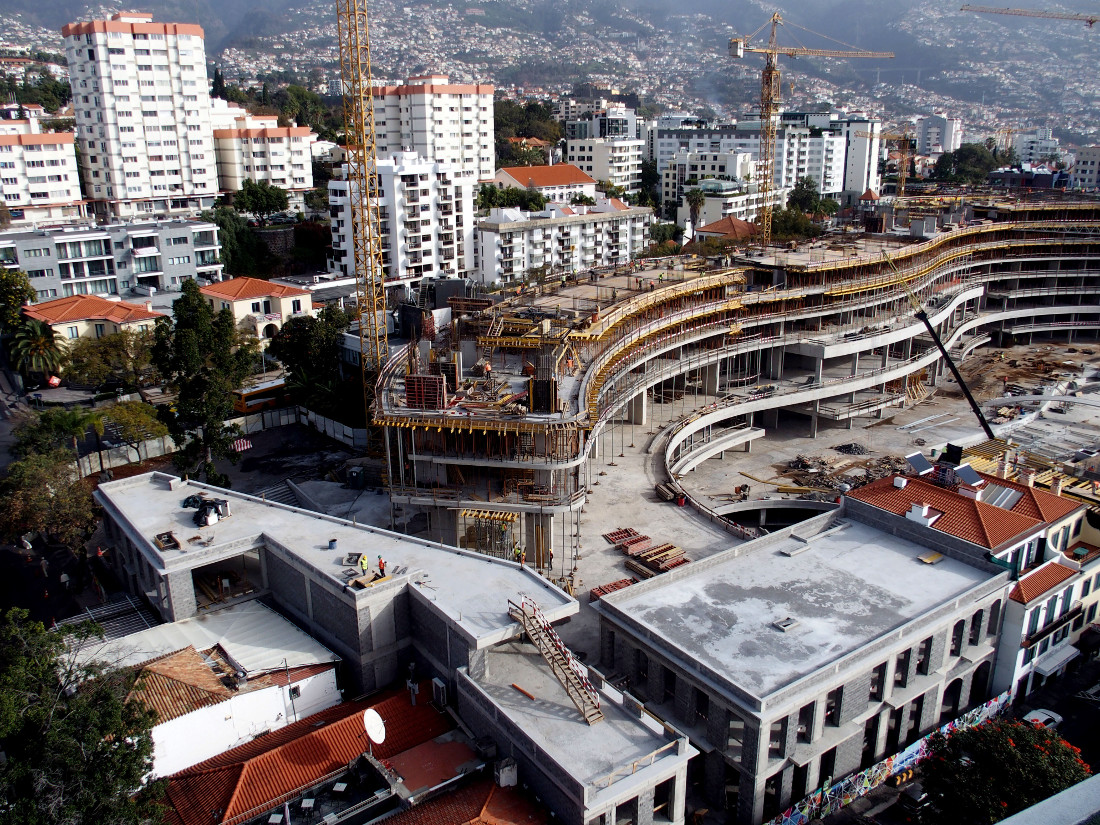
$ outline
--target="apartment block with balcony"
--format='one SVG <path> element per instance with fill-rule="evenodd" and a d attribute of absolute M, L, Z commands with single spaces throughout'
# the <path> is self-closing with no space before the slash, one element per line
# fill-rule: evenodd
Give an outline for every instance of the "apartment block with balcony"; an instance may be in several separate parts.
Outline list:
<path fill-rule="evenodd" d="M 285 322 L 292 318 L 313 315 L 312 297 L 308 290 L 248 277 L 239 277 L 201 287 L 200 291 L 216 313 L 227 309 L 231 311 L 238 326 L 243 331 L 253 335 L 264 344 L 274 337 Z"/>
<path fill-rule="evenodd" d="M 682 150 L 670 158 L 661 175 L 661 198 L 663 203 L 678 203 L 685 192 L 685 186 L 691 186 L 705 179 L 749 182 L 756 170 L 756 165 L 749 152 L 698 152 Z"/>
<path fill-rule="evenodd" d="M 0 120 L 0 196 L 11 217 L 11 225 L 17 227 L 41 223 L 66 223 L 84 218 L 85 202 L 81 193 L 75 148 L 74 132 L 42 132 L 39 119 L 33 117 L 26 120 Z"/>
<path fill-rule="evenodd" d="M 526 279 L 531 269 L 573 276 L 595 267 L 612 266 L 628 263 L 649 244 L 648 229 L 653 220 L 652 208 L 630 207 L 616 199 L 599 198 L 595 206 L 577 206 L 551 205 L 540 213 L 526 213 L 518 209 L 494 209 L 486 220 L 479 222 L 477 232 L 479 269 L 478 276 L 483 283 L 507 282 Z"/>
<path fill-rule="evenodd" d="M 488 181 L 495 173 L 494 115 L 494 87 L 486 84 L 453 84 L 447 75 L 431 74 L 409 78 L 403 85 L 380 85 L 373 87 L 376 151 L 379 159 L 410 151 L 424 158 L 453 166 L 456 177 Z"/>
<path fill-rule="evenodd" d="M 256 116 L 233 104 L 215 99 L 212 103 L 212 118 L 214 146 L 220 192 L 231 195 L 241 189 L 245 180 L 267 183 L 287 191 L 290 208 L 294 211 L 303 211 L 305 193 L 313 189 L 312 146 L 318 136 L 308 127 L 294 125 L 280 126 L 276 116 Z"/>
<path fill-rule="evenodd" d="M 203 29 L 196 24 L 154 23 L 150 14 L 124 12 L 105 20 L 71 23 L 61 29 L 69 71 L 83 180 L 95 214 L 101 218 L 195 213 L 212 205 L 219 190 L 210 117 L 210 102 Z"/>
<path fill-rule="evenodd" d="M 725 806 L 733 823 L 752 825 L 771 818 L 824 784 L 872 765 L 988 699 L 1008 572 L 986 560 L 953 553 L 930 565 L 922 560 L 938 550 L 929 530 L 900 536 L 867 511 L 849 509 L 846 502 L 841 508 L 602 597 L 595 605 L 601 621 L 601 664 L 624 680 L 624 690 L 643 701 L 648 711 L 685 732 L 702 755 L 699 775 L 711 806 Z"/>
<path fill-rule="evenodd" d="M 566 160 L 599 181 L 605 181 L 629 194 L 637 193 L 640 189 L 642 152 L 645 144 L 642 140 L 630 138 L 588 138 L 567 141 Z"/>
<path fill-rule="evenodd" d="M 155 292 L 178 291 L 183 281 L 193 279 L 220 280 L 222 271 L 217 225 L 208 222 L 175 220 L 89 226 L 58 227 L 39 230 L 13 230 L 0 233 L 0 265 L 21 269 L 27 273 L 40 301 L 77 295 L 118 295 L 133 292 L 149 295 Z"/>
<path fill-rule="evenodd" d="M 384 276 L 388 285 L 416 285 L 424 277 L 470 277 L 474 271 L 474 204 L 476 181 L 449 163 L 427 160 L 413 152 L 402 152 L 378 162 L 379 195 L 378 200 Z M 355 275 L 350 258 L 352 252 L 349 183 L 343 167 L 329 183 L 329 196 L 333 245 L 332 269 L 347 275 Z"/>

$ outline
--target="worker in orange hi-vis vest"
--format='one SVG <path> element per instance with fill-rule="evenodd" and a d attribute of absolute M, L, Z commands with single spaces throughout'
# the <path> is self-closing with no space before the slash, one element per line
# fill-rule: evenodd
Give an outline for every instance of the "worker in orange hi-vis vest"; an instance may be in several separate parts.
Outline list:
<path fill-rule="evenodd" d="M 380 577 L 381 576 L 385 576 L 385 562 L 382 556 L 380 554 L 377 558 L 377 564 Z"/>

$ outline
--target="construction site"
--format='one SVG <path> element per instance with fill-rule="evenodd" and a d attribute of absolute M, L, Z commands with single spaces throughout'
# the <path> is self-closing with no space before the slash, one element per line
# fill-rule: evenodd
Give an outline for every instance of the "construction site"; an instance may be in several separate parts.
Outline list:
<path fill-rule="evenodd" d="M 378 377 L 375 421 L 384 429 L 394 526 L 419 524 L 429 538 L 495 556 L 521 559 L 571 592 L 579 590 L 585 504 L 624 467 L 629 450 L 644 450 L 655 470 L 647 470 L 647 495 L 688 506 L 712 520 L 715 509 L 695 498 L 696 468 L 724 466 L 761 443 L 810 441 L 771 473 L 748 471 L 722 493 L 747 504 L 765 494 L 821 505 L 857 484 L 897 470 L 905 452 L 979 430 L 971 412 L 935 413 L 958 390 L 930 329 L 960 366 L 979 401 L 993 402 L 988 419 L 1005 426 L 1028 409 L 1001 398 L 1007 393 L 1041 395 L 1080 371 L 1100 328 L 1100 310 L 1091 298 L 1100 281 L 1092 262 L 1100 251 L 1100 208 L 1094 203 L 963 203 L 949 198 L 908 205 L 908 218 L 921 211 L 922 238 L 895 234 L 829 236 L 767 257 L 656 260 L 577 276 L 508 295 L 449 298 L 453 323 L 437 332 L 429 325 L 388 360 Z M 901 448 L 865 456 L 830 449 L 856 441 L 853 430 L 885 433 L 895 443 L 899 432 L 887 423 L 903 412 L 912 418 Z M 1080 357 L 1068 366 L 1054 342 L 1062 342 Z M 762 527 L 723 516 L 732 530 Z"/>

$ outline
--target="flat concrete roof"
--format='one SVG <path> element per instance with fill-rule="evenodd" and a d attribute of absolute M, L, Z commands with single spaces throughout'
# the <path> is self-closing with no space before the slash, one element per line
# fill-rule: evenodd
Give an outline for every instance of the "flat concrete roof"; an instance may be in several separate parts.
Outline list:
<path fill-rule="evenodd" d="M 516 601 L 525 594 L 535 599 L 551 621 L 577 613 L 577 601 L 537 574 L 530 567 L 352 522 L 159 473 L 150 473 L 100 485 L 96 495 L 107 508 L 117 511 L 143 539 L 142 551 L 155 566 L 166 571 L 191 570 L 242 554 L 249 549 L 273 542 L 341 587 L 347 582 L 345 556 L 350 553 L 367 553 L 373 567 L 381 554 L 391 580 L 374 587 L 406 586 L 410 582 L 461 630 L 480 643 L 490 643 L 511 635 L 516 624 L 508 615 L 508 599 Z M 211 526 L 196 527 L 192 519 L 197 510 L 181 506 L 185 498 L 198 494 L 229 501 L 231 515 Z M 153 541 L 157 535 L 172 531 L 181 548 L 160 550 Z M 328 550 L 330 539 L 337 539 L 338 550 Z M 369 589 L 352 593 L 372 593 Z"/>
<path fill-rule="evenodd" d="M 601 709 L 605 719 L 592 725 L 587 724 L 540 654 L 531 644 L 512 642 L 489 649 L 484 675 L 473 681 L 490 700 L 540 749 L 581 785 L 590 789 L 590 806 L 598 803 L 601 792 L 617 796 L 624 786 L 618 783 L 632 779 L 631 765 L 640 760 L 639 771 L 651 763 L 646 758 L 673 742 L 652 761 L 654 771 L 665 771 L 695 755 L 695 750 L 684 742 L 682 754 L 676 742 L 682 736 L 650 716 L 629 713 L 622 705 L 622 694 L 605 685 L 601 692 Z M 610 783 L 606 780 L 621 769 L 627 769 Z M 514 684 L 533 696 L 534 701 L 516 689 Z"/>
<path fill-rule="evenodd" d="M 981 584 L 993 575 L 947 557 L 932 565 L 921 562 L 917 557 L 930 552 L 927 547 L 896 537 L 859 522 L 843 521 L 805 540 L 793 536 L 771 546 L 749 551 L 751 543 L 674 572 L 606 596 L 601 601 L 651 632 L 653 639 L 678 650 L 687 661 L 697 660 L 752 696 L 763 698 Z M 798 623 L 785 631 L 772 624 L 789 618 Z"/>

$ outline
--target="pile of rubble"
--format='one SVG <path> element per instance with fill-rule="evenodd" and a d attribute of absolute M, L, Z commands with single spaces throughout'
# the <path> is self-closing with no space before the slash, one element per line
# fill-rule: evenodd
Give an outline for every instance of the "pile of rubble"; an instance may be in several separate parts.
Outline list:
<path fill-rule="evenodd" d="M 834 446 L 832 449 L 838 452 L 848 455 L 865 455 L 869 454 L 869 450 L 864 445 L 853 442 Z"/>

